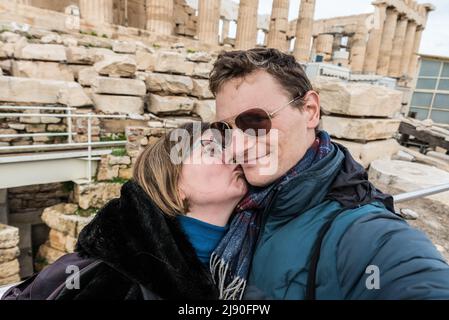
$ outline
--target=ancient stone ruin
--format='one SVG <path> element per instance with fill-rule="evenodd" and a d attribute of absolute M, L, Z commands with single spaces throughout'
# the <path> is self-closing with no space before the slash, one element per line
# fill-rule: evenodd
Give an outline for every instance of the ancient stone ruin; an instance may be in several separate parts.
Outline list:
<path fill-rule="evenodd" d="M 257 16 L 258 0 L 242 0 L 238 3 L 225 0 L 170 0 L 63 0 L 59 1 L 31 0 L 1 0 L 0 8 L 0 285 L 17 282 L 74 249 L 78 234 L 104 204 L 119 195 L 122 184 L 131 178 L 133 164 L 140 151 L 170 129 L 190 121 L 211 121 L 215 115 L 215 100 L 208 87 L 209 74 L 219 51 L 260 47 L 272 47 L 292 54 L 305 68 L 321 98 L 322 115 L 321 128 L 327 130 L 336 141 L 348 147 L 355 159 L 368 169 L 374 181 L 392 193 L 408 191 L 423 185 L 408 183 L 414 178 L 400 171 L 414 172 L 430 185 L 445 182 L 446 176 L 430 169 L 449 172 L 449 161 L 437 146 L 426 155 L 406 146 L 398 128 L 414 120 L 407 119 L 410 89 L 416 70 L 420 40 L 430 12 L 435 9 L 431 4 L 420 4 L 411 0 L 378 0 L 373 2 L 373 13 L 314 21 L 316 0 L 302 0 L 297 20 L 288 21 L 289 0 L 274 0 L 270 17 Z M 437 199 L 428 197 L 415 205 L 425 219 L 418 218 L 414 223 L 428 233 L 445 257 L 449 257 L 448 225 L 443 208 L 448 205 L 443 195 Z M 444 128 L 414 123 L 414 127 L 444 135 Z M 437 208 L 442 217 L 430 219 L 429 204 Z M 236 25 L 235 37 L 230 34 L 231 25 Z M 263 33 L 263 41 L 258 40 L 258 34 Z M 400 184 L 396 176 L 403 176 Z M 405 202 L 403 209 L 411 207 Z"/>

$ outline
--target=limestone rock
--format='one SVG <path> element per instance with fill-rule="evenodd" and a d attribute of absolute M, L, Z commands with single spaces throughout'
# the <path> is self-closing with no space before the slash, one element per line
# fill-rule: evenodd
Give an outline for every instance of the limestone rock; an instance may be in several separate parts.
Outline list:
<path fill-rule="evenodd" d="M 214 121 L 216 114 L 216 107 L 215 100 L 201 100 L 195 102 L 194 108 L 193 112 L 201 117 L 202 121 L 205 122 L 210 122 Z"/>
<path fill-rule="evenodd" d="M 6 262 L 11 261 L 15 259 L 19 256 L 20 252 L 19 248 L 17 247 L 12 247 L 14 248 L 0 249 L 0 264 Z"/>
<path fill-rule="evenodd" d="M 17 246 L 19 242 L 19 232 L 18 228 L 2 224 L 0 224 L 0 249 L 5 249 L 12 248 Z"/>
<path fill-rule="evenodd" d="M 103 77 L 97 77 L 92 85 L 93 92 L 97 93 L 108 94 L 124 95 L 139 96 L 144 96 L 146 93 L 146 87 L 144 82 L 140 80 L 132 79 L 123 79 Z"/>
<path fill-rule="evenodd" d="M 132 178 L 133 174 L 133 169 L 131 168 L 122 168 L 120 169 L 119 170 L 119 178 L 125 179 L 128 180 Z"/>
<path fill-rule="evenodd" d="M 96 110 L 109 114 L 117 113 L 124 114 L 144 114 L 144 101 L 141 97 L 127 96 L 104 95 L 98 94 L 93 94 L 92 97 Z"/>
<path fill-rule="evenodd" d="M 369 171 L 369 177 L 374 183 L 379 182 L 380 184 L 395 188 L 404 192 L 408 192 L 445 184 L 449 184 L 449 172 L 430 166 L 422 164 L 397 160 L 377 160 L 372 162 Z M 449 208 L 449 191 L 441 193 L 424 197 L 424 198 L 432 200 L 433 204 L 441 209 L 437 211 L 446 213 Z"/>
<path fill-rule="evenodd" d="M 100 208 L 110 200 L 120 196 L 121 184 L 117 183 L 100 182 L 93 184 L 75 184 L 74 194 L 75 200 L 82 209 L 95 208 Z"/>
<path fill-rule="evenodd" d="M 70 81 L 74 81 L 74 75 L 72 71 L 65 65 L 54 62 L 30 61 L 14 61 L 12 65 L 12 75 L 15 77 L 23 77 L 43 79 L 54 80 Z"/>
<path fill-rule="evenodd" d="M 66 87 L 62 88 L 58 93 L 57 98 L 58 103 L 66 105 L 70 107 L 78 107 L 89 106 L 93 104 L 91 99 L 87 95 L 79 84 L 74 82 L 68 82 Z"/>
<path fill-rule="evenodd" d="M 13 129 L 0 129 L 0 134 L 17 134 L 17 131 Z M 3 137 L 5 138 L 0 138 L 0 141 L 3 142 L 9 142 L 14 140 L 16 138 L 9 138 Z"/>
<path fill-rule="evenodd" d="M 106 163 L 104 164 L 102 163 L 98 169 L 97 178 L 98 181 L 108 181 L 118 177 L 119 175 L 119 166 L 115 165 L 116 166 L 111 166 Z"/>
<path fill-rule="evenodd" d="M 63 42 L 62 38 L 60 35 L 56 34 L 50 34 L 43 36 L 40 40 L 40 42 L 43 44 L 62 44 Z"/>
<path fill-rule="evenodd" d="M 153 94 L 150 94 L 150 99 L 148 107 L 148 111 L 157 114 L 162 114 L 166 113 L 175 114 L 184 114 L 189 113 L 193 110 L 194 104 L 194 100 L 190 98 L 185 97 L 173 96 L 161 96 Z"/>
<path fill-rule="evenodd" d="M 37 254 L 37 257 L 44 259 L 47 264 L 51 264 L 55 262 L 61 257 L 66 254 L 66 252 L 52 248 L 49 244 L 44 244 L 39 247 L 39 250 Z"/>
<path fill-rule="evenodd" d="M 320 96 L 321 106 L 324 113 L 330 113 L 343 115 L 362 116 L 391 117 L 401 110 L 402 92 L 394 90 L 381 86 L 372 85 L 370 84 L 345 82 L 341 80 L 330 80 L 322 78 L 316 78 L 313 82 L 313 86 Z"/>
<path fill-rule="evenodd" d="M 51 228 L 73 237 L 76 237 L 78 234 L 78 225 L 87 221 L 91 221 L 92 217 L 82 217 L 74 214 L 68 215 L 63 213 L 60 208 L 61 207 L 54 206 L 44 209 L 41 217 L 44 222 Z"/>
<path fill-rule="evenodd" d="M 195 63 L 188 61 L 187 62 L 185 58 L 182 54 L 175 52 L 171 52 L 165 51 L 157 53 L 157 62 L 155 66 L 154 71 L 158 72 L 179 74 L 190 75 L 193 73 Z"/>
<path fill-rule="evenodd" d="M 153 71 L 157 63 L 157 59 L 156 55 L 145 51 L 138 50 L 136 53 L 136 56 L 137 70 L 146 71 Z"/>
<path fill-rule="evenodd" d="M 83 47 L 67 47 L 66 50 L 67 62 L 69 63 L 78 64 L 93 65 L 96 61 L 96 59 L 87 48 Z"/>
<path fill-rule="evenodd" d="M 3 278 L 0 278 L 0 286 L 6 285 L 10 284 L 19 283 L 21 279 L 20 278 L 19 274 L 16 274 L 11 276 Z"/>
<path fill-rule="evenodd" d="M 63 233 L 54 229 L 51 229 L 49 233 L 49 245 L 53 248 L 62 251 L 69 252 L 73 252 L 74 248 L 74 243 L 76 243 L 76 238 L 72 236 Z"/>
<path fill-rule="evenodd" d="M 322 116 L 321 123 L 324 130 L 328 132 L 331 136 L 342 139 L 357 140 L 378 140 L 391 138 L 398 130 L 400 124 L 400 120 L 392 119 L 349 118 L 332 116 Z"/>
<path fill-rule="evenodd" d="M 67 60 L 65 48 L 63 45 L 53 44 L 28 44 L 21 49 L 16 50 L 15 55 L 16 58 L 28 60 L 56 61 L 63 62 Z"/>
<path fill-rule="evenodd" d="M 113 77 L 133 77 L 135 74 L 137 69 L 135 60 L 134 60 L 127 56 L 106 56 L 104 60 L 97 62 L 94 66 L 96 71 L 101 75 Z"/>
<path fill-rule="evenodd" d="M 213 65 L 209 63 L 196 63 L 193 70 L 192 75 L 198 77 L 208 79 L 209 77 L 210 72 L 212 71 Z"/>
<path fill-rule="evenodd" d="M 369 166 L 372 161 L 379 159 L 389 159 L 400 150 L 400 146 L 398 142 L 394 139 L 382 140 L 376 141 L 372 141 L 365 144 L 351 141 L 344 140 L 332 139 L 334 141 L 341 144 L 347 148 L 348 148 L 350 152 L 354 159 L 366 168 Z"/>
<path fill-rule="evenodd" d="M 193 83 L 191 78 L 186 76 L 165 74 L 155 73 L 147 73 L 145 82 L 147 87 L 150 92 L 163 92 L 169 94 L 189 94 L 193 89 Z"/>
<path fill-rule="evenodd" d="M 212 93 L 209 89 L 209 82 L 208 80 L 200 79 L 192 79 L 193 83 L 193 90 L 191 94 L 192 95 L 199 98 L 204 99 L 210 99 L 214 98 L 213 94 Z"/>
<path fill-rule="evenodd" d="M 119 53 L 132 54 L 136 52 L 136 45 L 135 41 L 127 42 L 129 41 L 114 41 L 112 50 L 115 52 Z"/>
<path fill-rule="evenodd" d="M 47 80 L 27 78 L 11 77 L 4 76 L 0 78 L 0 100 L 5 102 L 26 103 L 41 103 L 50 104 L 61 103 L 75 107 L 93 104 L 86 95 L 78 83 L 52 80 Z"/>
<path fill-rule="evenodd" d="M 208 52 L 200 51 L 196 51 L 198 52 L 190 53 L 187 56 L 187 60 L 195 62 L 210 62 L 212 58 L 210 54 Z"/>
<path fill-rule="evenodd" d="M 18 274 L 20 269 L 18 260 L 16 259 L 14 259 L 14 260 L 0 264 L 0 279 L 9 277 Z"/>
<path fill-rule="evenodd" d="M 88 67 L 80 70 L 78 74 L 78 82 L 83 86 L 92 86 L 92 85 L 95 80 L 99 75 L 97 71 L 96 71 L 94 67 Z"/>

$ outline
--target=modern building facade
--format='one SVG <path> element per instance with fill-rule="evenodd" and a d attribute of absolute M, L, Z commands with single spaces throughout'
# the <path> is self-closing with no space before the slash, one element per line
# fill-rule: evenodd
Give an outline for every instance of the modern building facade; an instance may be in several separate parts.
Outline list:
<path fill-rule="evenodd" d="M 410 105 L 410 112 L 414 113 L 416 119 L 430 119 L 437 123 L 449 124 L 449 57 L 445 57 L 425 55 L 421 55 L 416 82 Z"/>

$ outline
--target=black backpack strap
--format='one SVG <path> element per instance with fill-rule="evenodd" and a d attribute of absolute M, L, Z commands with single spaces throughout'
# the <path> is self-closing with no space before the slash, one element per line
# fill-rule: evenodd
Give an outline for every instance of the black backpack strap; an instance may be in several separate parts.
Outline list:
<path fill-rule="evenodd" d="M 316 276 L 319 259 L 323 240 L 327 233 L 330 228 L 337 217 L 339 215 L 343 212 L 351 208 L 344 207 L 340 209 L 331 215 L 326 222 L 321 228 L 316 239 L 312 250 L 312 254 L 310 260 L 308 275 L 306 291 L 305 300 L 316 300 Z"/>

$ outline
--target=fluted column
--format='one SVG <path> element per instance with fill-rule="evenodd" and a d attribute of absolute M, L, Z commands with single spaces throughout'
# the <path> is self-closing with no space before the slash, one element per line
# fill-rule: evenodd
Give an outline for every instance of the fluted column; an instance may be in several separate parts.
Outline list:
<path fill-rule="evenodd" d="M 32 5 L 32 0 L 16 0 L 16 3 L 26 5 Z"/>
<path fill-rule="evenodd" d="M 197 28 L 198 40 L 203 43 L 214 45 L 218 45 L 218 32 L 220 13 L 220 0 L 199 0 L 198 7 L 198 23 Z"/>
<path fill-rule="evenodd" d="M 390 56 L 392 49 L 393 45 L 393 41 L 396 29 L 398 18 L 398 13 L 396 9 L 392 8 L 388 8 L 382 38 L 379 54 L 377 69 L 377 73 L 380 75 L 386 76 L 388 75 L 390 60 Z"/>
<path fill-rule="evenodd" d="M 323 60 L 326 61 L 330 61 L 332 57 L 332 55 L 334 36 L 331 34 L 319 34 L 317 37 L 316 42 L 316 46 L 315 51 L 316 49 L 316 54 L 320 54 L 323 56 Z"/>
<path fill-rule="evenodd" d="M 98 24 L 105 23 L 113 23 L 113 0 L 80 0 L 79 3 L 81 18 L 91 22 L 100 23 Z"/>
<path fill-rule="evenodd" d="M 240 0 L 238 15 L 237 27 L 237 31 L 235 44 L 235 48 L 244 50 L 252 48 L 256 46 L 257 36 L 257 22 L 258 0 Z"/>
<path fill-rule="evenodd" d="M 352 45 L 350 49 L 350 64 L 352 72 L 357 73 L 362 73 L 363 71 L 365 57 L 367 45 L 367 31 L 365 23 L 359 22 L 357 26 L 357 29 L 352 41 Z"/>
<path fill-rule="evenodd" d="M 412 53 L 407 73 L 410 78 L 414 78 L 415 77 L 418 61 L 419 58 L 418 53 L 420 47 L 423 29 L 425 29 L 423 27 L 419 27 L 416 32 L 415 35 L 414 44 Z"/>
<path fill-rule="evenodd" d="M 399 19 L 396 30 L 393 42 L 393 46 L 392 51 L 390 57 L 390 62 L 388 76 L 399 78 L 401 75 L 401 61 L 403 50 L 405 39 L 407 29 L 408 21 L 407 17 L 401 16 Z"/>
<path fill-rule="evenodd" d="M 401 72 L 400 76 L 407 76 L 409 67 L 411 58 L 413 54 L 414 43 L 417 26 L 416 22 L 412 21 L 409 21 L 407 27 L 405 38 L 402 55 L 401 60 L 401 64 L 400 68 Z"/>
<path fill-rule="evenodd" d="M 148 31 L 164 35 L 171 35 L 173 31 L 173 18 L 174 4 L 173 0 L 147 0 L 147 29 Z"/>
<path fill-rule="evenodd" d="M 296 28 L 296 32 L 295 37 L 296 37 L 295 46 L 293 54 L 297 60 L 305 62 L 309 60 L 310 56 L 310 51 L 313 29 L 313 21 L 315 10 L 315 0 L 301 0 L 297 22 Z"/>
<path fill-rule="evenodd" d="M 375 5 L 374 24 L 373 28 L 369 34 L 369 36 L 364 62 L 363 72 L 369 74 L 375 74 L 377 70 L 377 65 L 378 61 L 382 37 L 386 15 L 386 4 L 379 4 Z"/>
<path fill-rule="evenodd" d="M 282 51 L 287 51 L 287 40 L 286 36 L 288 28 L 288 20 L 289 0 L 273 0 L 271 16 L 268 34 L 267 37 L 267 47 L 270 47 L 278 49 Z"/>

